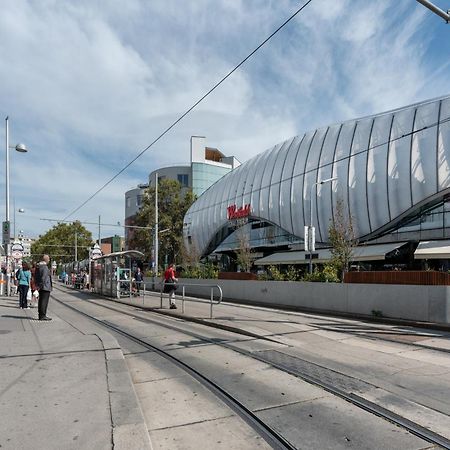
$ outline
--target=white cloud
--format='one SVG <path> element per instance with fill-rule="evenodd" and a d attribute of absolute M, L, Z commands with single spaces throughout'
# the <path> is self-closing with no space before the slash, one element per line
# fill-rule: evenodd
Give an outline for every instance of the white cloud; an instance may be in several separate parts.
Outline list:
<path fill-rule="evenodd" d="M 4 0 L 0 20 L 0 107 L 5 116 L 10 114 L 12 141 L 25 141 L 30 148 L 30 154 L 12 157 L 12 188 L 18 204 L 30 211 L 29 216 L 61 218 L 75 208 L 148 144 L 295 10 L 300 3 L 287 0 L 272 2 L 232 0 L 201 0 L 182 2 L 175 0 L 131 1 Z M 444 93 L 449 74 L 449 66 L 443 67 L 445 55 L 429 58 L 430 39 L 437 39 L 427 27 L 428 37 L 424 37 L 424 26 L 434 19 L 421 7 L 413 7 L 408 0 L 379 2 L 326 0 L 313 2 L 182 122 L 127 171 L 80 211 L 75 217 L 95 219 L 100 213 L 106 223 L 123 220 L 124 192 L 147 178 L 148 173 L 157 167 L 187 161 L 189 156 L 189 139 L 192 134 L 206 135 L 209 144 L 244 160 L 287 138 L 315 127 L 350 118 L 378 112 Z M 33 235 L 44 231 L 49 224 L 27 218 L 28 232 Z M 0 174 L 4 177 L 4 168 L 0 163 Z"/>

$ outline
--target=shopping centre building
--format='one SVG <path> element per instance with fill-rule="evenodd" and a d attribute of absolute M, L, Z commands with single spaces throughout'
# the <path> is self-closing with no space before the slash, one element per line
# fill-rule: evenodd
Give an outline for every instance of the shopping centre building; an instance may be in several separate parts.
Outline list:
<path fill-rule="evenodd" d="M 304 249 L 305 226 L 314 225 L 317 245 L 313 257 L 318 262 L 330 259 L 329 228 L 340 208 L 352 223 L 359 244 L 354 253 L 354 261 L 367 261 L 375 266 L 401 264 L 410 267 L 420 267 L 423 260 L 434 260 L 434 264 L 446 264 L 450 256 L 450 206 L 450 95 L 371 116 L 323 127 L 289 139 L 247 161 L 220 179 L 200 196 L 187 213 L 184 220 L 184 237 L 186 245 L 203 256 L 214 254 L 234 256 L 245 235 L 253 251 L 255 265 L 274 264 L 306 264 L 310 255 Z"/>

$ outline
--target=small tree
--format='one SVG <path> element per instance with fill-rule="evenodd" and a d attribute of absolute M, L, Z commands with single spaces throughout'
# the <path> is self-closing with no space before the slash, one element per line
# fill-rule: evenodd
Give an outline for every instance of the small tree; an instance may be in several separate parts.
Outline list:
<path fill-rule="evenodd" d="M 250 271 L 252 264 L 252 259 L 251 255 L 252 251 L 249 238 L 248 232 L 245 231 L 245 226 L 243 226 L 237 230 L 236 234 L 238 241 L 239 246 L 237 252 L 237 263 L 243 271 L 248 272 Z"/>
<path fill-rule="evenodd" d="M 353 250 L 357 243 L 354 230 L 353 219 L 350 215 L 346 213 L 346 209 L 342 200 L 338 198 L 336 204 L 334 220 L 329 227 L 329 240 L 332 246 L 331 250 L 332 258 L 332 263 L 339 272 L 341 281 L 343 281 L 345 272 L 348 271 L 353 254 Z"/>

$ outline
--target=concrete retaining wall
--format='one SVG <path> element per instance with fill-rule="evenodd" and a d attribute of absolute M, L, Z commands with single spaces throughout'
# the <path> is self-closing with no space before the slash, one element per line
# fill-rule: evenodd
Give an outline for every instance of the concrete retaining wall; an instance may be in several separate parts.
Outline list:
<path fill-rule="evenodd" d="M 179 278 L 179 284 L 186 284 L 186 295 L 209 297 L 211 291 L 205 285 L 218 285 L 222 287 L 224 299 L 234 300 L 246 303 L 253 303 L 284 306 L 323 312 L 336 312 L 363 315 L 372 315 L 372 311 L 379 311 L 384 317 L 442 323 L 450 323 L 450 287 L 442 286 L 396 285 L 319 283 L 301 282 L 266 281 L 210 280 L 185 279 Z M 188 286 L 194 283 L 198 286 Z"/>

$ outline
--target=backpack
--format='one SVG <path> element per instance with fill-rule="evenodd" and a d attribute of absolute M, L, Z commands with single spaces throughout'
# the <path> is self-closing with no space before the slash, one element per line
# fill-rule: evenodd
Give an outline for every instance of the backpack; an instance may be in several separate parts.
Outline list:
<path fill-rule="evenodd" d="M 20 275 L 21 269 L 20 268 L 16 271 L 15 276 L 18 281 L 20 277 Z"/>

